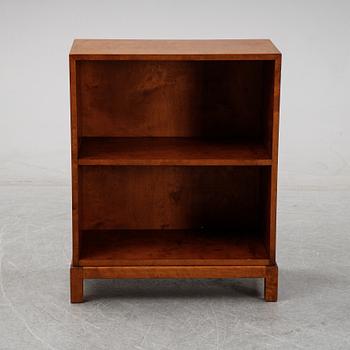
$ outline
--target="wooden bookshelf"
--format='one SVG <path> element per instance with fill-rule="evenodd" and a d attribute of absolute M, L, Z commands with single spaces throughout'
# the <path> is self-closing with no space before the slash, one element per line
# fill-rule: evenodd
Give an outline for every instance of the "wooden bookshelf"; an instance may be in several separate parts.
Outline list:
<path fill-rule="evenodd" d="M 83 279 L 106 278 L 225 278 L 246 277 L 263 278 L 265 283 L 265 301 L 277 301 L 276 226 L 276 209 L 279 101 L 281 54 L 269 40 L 75 40 L 70 53 L 73 230 L 73 256 L 71 268 L 71 302 L 83 302 Z"/>

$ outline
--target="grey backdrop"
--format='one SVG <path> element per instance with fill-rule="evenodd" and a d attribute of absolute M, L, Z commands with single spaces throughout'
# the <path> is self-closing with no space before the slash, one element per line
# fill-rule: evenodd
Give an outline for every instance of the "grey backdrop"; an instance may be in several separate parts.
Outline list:
<path fill-rule="evenodd" d="M 350 127 L 350 48 L 349 1 L 202 1 L 191 0 L 135 1 L 11 1 L 1 0 L 0 5 L 0 38 L 1 44 L 0 67 L 1 76 L 0 93 L 0 152 L 1 160 L 30 159 L 30 164 L 61 170 L 60 174 L 49 173 L 63 180 L 67 178 L 69 162 L 69 122 L 68 53 L 73 38 L 271 38 L 283 53 L 281 111 L 280 154 L 280 186 L 349 186 L 350 139 L 348 134 Z"/>
<path fill-rule="evenodd" d="M 350 265 L 349 261 L 350 233 L 350 95 L 350 1 L 280 0 L 209 1 L 189 0 L 61 1 L 0 0 L 0 349 L 89 349 L 136 349 L 140 350 L 207 349 L 350 349 Z M 80 305 L 69 305 L 69 267 L 71 256 L 70 174 L 68 53 L 73 38 L 271 38 L 283 53 L 282 78 L 278 223 L 279 302 L 270 304 L 262 301 L 262 284 L 261 280 L 135 281 L 86 281 L 85 286 L 87 303 Z"/>

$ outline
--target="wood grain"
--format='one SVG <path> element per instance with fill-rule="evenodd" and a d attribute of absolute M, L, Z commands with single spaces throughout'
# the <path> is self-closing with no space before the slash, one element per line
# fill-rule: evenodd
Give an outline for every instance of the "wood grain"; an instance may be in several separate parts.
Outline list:
<path fill-rule="evenodd" d="M 78 152 L 80 136 L 78 119 L 77 112 L 78 114 L 77 99 L 77 90 L 76 61 L 70 58 L 69 62 L 70 70 L 70 98 L 71 120 L 71 164 L 72 186 L 72 250 L 73 254 L 72 259 L 72 265 L 78 265 L 79 257 L 79 247 L 80 243 L 79 234 L 79 212 L 78 208 L 79 198 L 79 194 L 78 185 L 79 181 L 78 156 Z"/>
<path fill-rule="evenodd" d="M 266 273 L 264 283 L 264 295 L 265 301 L 272 302 L 276 302 L 278 298 L 278 267 L 275 263 L 274 265 L 268 266 L 266 268 Z"/>
<path fill-rule="evenodd" d="M 79 165 L 139 165 L 143 166 L 152 165 L 172 165 L 205 166 L 234 165 L 271 165 L 271 159 L 264 145 L 260 144 L 239 143 L 231 141 L 194 138 L 179 138 L 164 137 L 160 138 L 83 138 L 79 154 Z"/>
<path fill-rule="evenodd" d="M 258 232 L 250 232 L 244 233 L 231 230 L 224 231 L 216 230 L 209 231 L 201 230 L 99 230 L 82 232 L 82 251 L 79 266 L 102 266 L 167 265 L 268 265 L 269 261 L 262 234 Z"/>
<path fill-rule="evenodd" d="M 124 61 L 120 62 L 108 61 L 77 61 L 79 117 L 82 136 L 108 137 L 198 137 L 263 142 L 267 128 L 267 116 L 265 116 L 263 92 L 264 67 L 271 62 L 253 61 L 192 62 L 194 61 L 174 62 Z"/>
<path fill-rule="evenodd" d="M 267 266 L 129 266 L 107 267 L 98 267 L 82 267 L 83 273 L 85 279 L 96 279 L 125 278 L 263 278 L 266 276 Z"/>
<path fill-rule="evenodd" d="M 270 193 L 268 198 L 269 207 L 270 211 L 268 217 L 269 246 L 270 254 L 271 258 L 275 260 L 276 256 L 276 226 L 277 204 L 277 191 L 278 169 L 278 152 L 279 130 L 279 117 L 280 95 L 281 64 L 281 57 L 276 59 L 274 66 L 273 93 L 273 106 L 272 129 L 271 139 L 272 151 L 272 163 L 270 180 L 269 187 Z"/>
<path fill-rule="evenodd" d="M 71 282 L 70 287 L 71 287 L 70 291 L 71 303 L 79 303 L 83 302 L 83 269 L 80 267 L 75 266 L 71 266 L 70 271 L 70 280 Z"/>
<path fill-rule="evenodd" d="M 123 40 L 107 39 L 103 40 L 89 39 L 78 39 L 74 41 L 70 54 L 73 58 L 88 60 L 105 60 L 109 59 L 130 60 L 206 60 L 204 59 L 217 60 L 228 59 L 233 60 L 238 59 L 242 60 L 246 59 L 267 60 L 275 59 L 280 53 L 271 41 L 266 39 L 239 39 L 207 40 Z"/>
<path fill-rule="evenodd" d="M 83 204 L 80 210 L 80 226 L 82 230 L 102 229 L 230 229 L 262 232 L 260 212 L 263 190 L 259 197 L 259 188 L 261 180 L 261 167 L 184 167 L 180 166 L 148 167 L 125 166 L 121 167 L 91 166 L 84 166 L 80 168 L 81 174 L 79 188 Z"/>

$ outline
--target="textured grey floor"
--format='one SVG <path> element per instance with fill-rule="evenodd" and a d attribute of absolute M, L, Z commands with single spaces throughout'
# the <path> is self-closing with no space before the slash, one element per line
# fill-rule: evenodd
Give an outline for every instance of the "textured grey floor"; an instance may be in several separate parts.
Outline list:
<path fill-rule="evenodd" d="M 279 196 L 278 259 L 280 270 L 280 299 L 278 303 L 265 303 L 262 299 L 262 280 L 201 280 L 193 281 L 151 280 L 89 281 L 85 282 L 86 304 L 69 305 L 69 267 L 71 250 L 70 235 L 70 198 L 68 182 L 38 179 L 29 181 L 3 170 L 0 184 L 0 253 L 1 261 L 0 290 L 0 349 L 145 349 L 314 349 L 350 349 L 350 188 L 335 190 L 281 189 Z M 22 163 L 27 174 L 34 170 Z"/>

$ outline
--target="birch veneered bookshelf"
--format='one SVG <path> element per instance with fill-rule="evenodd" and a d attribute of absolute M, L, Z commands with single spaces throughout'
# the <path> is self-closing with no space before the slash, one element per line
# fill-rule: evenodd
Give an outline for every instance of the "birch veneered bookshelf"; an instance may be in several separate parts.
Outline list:
<path fill-rule="evenodd" d="M 270 40 L 75 40 L 70 53 L 73 231 L 73 256 L 71 268 L 71 302 L 83 302 L 83 279 L 119 278 L 265 278 L 265 301 L 277 300 L 276 229 L 276 202 L 281 54 Z"/>

